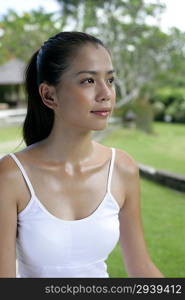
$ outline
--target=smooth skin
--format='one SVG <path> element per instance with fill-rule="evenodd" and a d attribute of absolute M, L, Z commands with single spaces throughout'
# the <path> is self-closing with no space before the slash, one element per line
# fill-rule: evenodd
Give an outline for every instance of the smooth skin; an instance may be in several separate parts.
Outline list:
<path fill-rule="evenodd" d="M 80 49 L 61 78 L 60 82 L 56 87 L 43 83 L 38 87 L 43 103 L 54 110 L 55 116 L 54 126 L 49 137 L 16 153 L 17 157 L 23 165 L 31 181 L 37 196 L 50 213 L 63 220 L 76 220 L 84 218 L 92 214 L 106 195 L 107 176 L 111 157 L 111 149 L 96 142 L 92 139 L 92 131 L 105 129 L 115 104 L 115 88 L 113 79 L 114 73 L 110 55 L 102 46 L 95 46 L 91 44 L 87 44 Z M 120 207 L 119 219 L 120 223 L 120 243 L 127 272 L 129 277 L 164 277 L 151 260 L 145 243 L 141 219 L 139 171 L 137 164 L 131 156 L 121 149 L 116 149 L 116 156 L 111 187 L 111 191 Z M 17 214 L 27 206 L 30 200 L 30 194 L 20 171 L 11 157 L 7 155 L 0 160 L 0 277 L 16 277 L 16 248 Z M 90 111 L 100 109 L 108 106 L 111 110 L 108 117 L 96 116 Z"/>

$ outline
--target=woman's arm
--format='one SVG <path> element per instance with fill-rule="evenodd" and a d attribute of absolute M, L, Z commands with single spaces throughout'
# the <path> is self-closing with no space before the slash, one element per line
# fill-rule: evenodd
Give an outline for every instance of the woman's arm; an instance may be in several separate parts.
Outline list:
<path fill-rule="evenodd" d="M 123 179 L 125 184 L 126 190 L 126 197 L 125 202 L 119 213 L 120 227 L 120 243 L 122 251 L 124 261 L 127 272 L 129 277 L 164 277 L 163 275 L 154 264 L 151 259 L 148 252 L 145 241 L 144 236 L 141 218 L 140 197 L 140 184 L 139 169 L 135 161 L 127 154 L 125 159 L 125 154 L 124 151 L 120 157 L 120 168 L 122 168 Z"/>
<path fill-rule="evenodd" d="M 6 157 L 0 160 L 0 277 L 16 277 L 16 239 L 17 217 L 17 205 L 15 197 L 15 193 L 13 185 L 11 168 L 10 167 L 9 158 Z"/>

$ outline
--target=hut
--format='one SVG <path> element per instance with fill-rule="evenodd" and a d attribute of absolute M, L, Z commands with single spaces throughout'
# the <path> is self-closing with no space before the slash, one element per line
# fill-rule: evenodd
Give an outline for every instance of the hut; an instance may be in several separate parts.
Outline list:
<path fill-rule="evenodd" d="M 14 107 L 21 103 L 24 99 L 23 85 L 24 79 L 24 71 L 26 66 L 25 62 L 21 61 L 20 59 L 14 58 L 7 62 L 2 65 L 0 65 L 0 104 L 6 104 L 11 107 Z"/>

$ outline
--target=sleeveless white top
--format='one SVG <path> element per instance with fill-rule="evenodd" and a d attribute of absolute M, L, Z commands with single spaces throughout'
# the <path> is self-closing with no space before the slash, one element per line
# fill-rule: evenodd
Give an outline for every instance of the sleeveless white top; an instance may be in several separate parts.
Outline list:
<path fill-rule="evenodd" d="M 82 219 L 76 220 L 63 220 L 51 214 L 39 200 L 36 195 L 25 170 L 21 163 L 14 153 L 9 154 L 14 160 L 20 169 L 31 194 L 31 198 L 26 208 L 18 214 L 17 227 L 17 233 L 16 248 L 18 268 L 17 277 L 42 278 L 46 277 L 51 278 L 69 278 L 73 277 L 88 278 L 109 277 L 107 270 L 107 265 L 105 261 L 116 245 L 119 239 L 119 222 L 118 215 L 120 208 L 117 202 L 111 193 L 110 189 L 116 149 L 112 148 L 112 156 L 109 169 L 106 194 L 103 200 L 92 214 Z"/>

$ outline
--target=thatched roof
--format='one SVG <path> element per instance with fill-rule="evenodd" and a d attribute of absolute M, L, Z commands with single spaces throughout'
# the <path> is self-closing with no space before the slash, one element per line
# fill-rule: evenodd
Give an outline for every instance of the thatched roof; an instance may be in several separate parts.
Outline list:
<path fill-rule="evenodd" d="M 2 65 L 0 65 L 0 85 L 19 84 L 23 83 L 24 70 L 26 65 L 23 61 L 20 60 L 15 58 Z"/>

